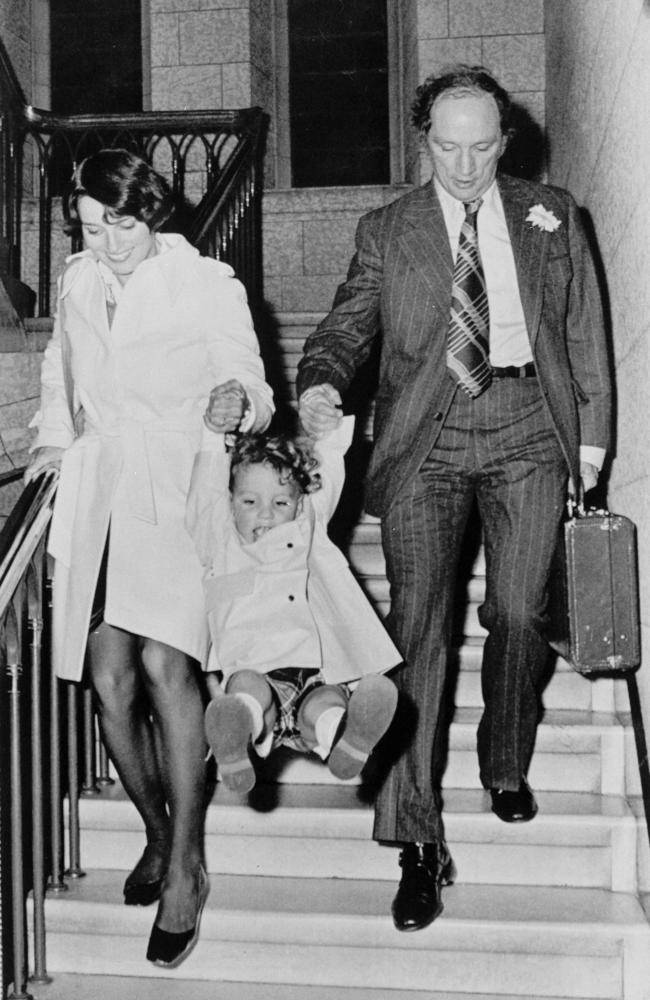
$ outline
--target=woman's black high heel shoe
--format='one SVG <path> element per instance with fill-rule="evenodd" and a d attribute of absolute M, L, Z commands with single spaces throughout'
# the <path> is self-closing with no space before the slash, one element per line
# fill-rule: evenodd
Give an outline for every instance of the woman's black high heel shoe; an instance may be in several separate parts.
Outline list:
<path fill-rule="evenodd" d="M 195 923 L 189 930 L 177 933 L 164 931 L 154 923 L 149 940 L 146 957 L 151 962 L 157 966 L 172 969 L 177 968 L 188 956 L 194 947 L 198 939 L 201 916 L 209 891 L 209 883 L 207 875 L 201 864 L 198 871 L 199 888 L 198 893 L 198 906 Z"/>
<path fill-rule="evenodd" d="M 140 877 L 140 869 L 150 869 L 150 855 L 153 851 L 160 856 L 163 852 L 159 842 L 151 842 L 146 845 L 141 858 L 125 882 L 123 892 L 125 905 L 132 906 L 147 906 L 160 898 L 163 883 L 166 872 L 166 866 L 157 879 L 143 881 Z"/>
<path fill-rule="evenodd" d="M 128 906 L 147 906 L 159 899 L 162 891 L 163 878 L 149 882 L 141 883 L 132 883 L 126 882 L 123 889 L 124 899 L 124 904 Z"/>

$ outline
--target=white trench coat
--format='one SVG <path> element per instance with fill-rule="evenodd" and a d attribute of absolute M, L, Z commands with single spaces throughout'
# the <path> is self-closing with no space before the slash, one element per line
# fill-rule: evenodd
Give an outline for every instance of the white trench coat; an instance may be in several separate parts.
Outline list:
<path fill-rule="evenodd" d="M 59 282 L 58 306 L 53 335 L 43 360 L 41 408 L 32 422 L 38 432 L 32 447 L 51 446 L 65 447 L 48 546 L 55 561 L 53 608 L 53 658 L 58 676 L 73 680 L 81 678 L 93 597 L 110 522 L 105 621 L 124 630 L 164 642 L 203 662 L 207 651 L 208 633 L 201 582 L 202 570 L 184 521 L 193 460 L 201 442 L 204 412 L 211 388 L 229 379 L 238 379 L 247 390 L 260 425 L 269 421 L 273 396 L 267 387 L 243 287 L 229 266 L 201 256 L 181 236 L 156 235 L 158 254 L 142 262 L 119 293 L 111 326 L 108 320 L 105 280 L 112 278 L 87 250 L 70 258 Z M 61 349 L 62 326 L 69 336 L 75 403 L 84 409 L 84 433 L 75 439 L 65 388 Z"/>

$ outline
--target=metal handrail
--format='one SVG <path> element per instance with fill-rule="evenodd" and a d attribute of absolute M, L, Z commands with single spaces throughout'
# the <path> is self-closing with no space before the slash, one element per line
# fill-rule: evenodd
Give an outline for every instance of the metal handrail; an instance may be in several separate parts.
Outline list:
<path fill-rule="evenodd" d="M 42 651 L 46 569 L 45 540 L 56 489 L 56 473 L 48 471 L 26 486 L 0 533 L 0 622 L 7 688 L 0 700 L 0 711 L 4 724 L 0 729 L 0 761 L 9 774 L 2 774 L 0 805 L 0 858 L 10 860 L 0 866 L 0 913 L 10 914 L 9 935 L 1 926 L 0 973 L 3 995 L 10 976 L 13 982 L 10 1000 L 26 999 L 26 892 L 32 889 L 34 921 L 34 978 L 44 983 L 48 979 L 45 969 L 44 909 L 45 881 L 44 757 L 42 751 L 42 726 L 44 722 Z M 29 808 L 31 815 L 31 865 L 27 865 L 23 829 L 23 818 Z M 3 484 L 17 480 L 24 470 L 16 470 L 3 477 Z M 10 943 L 10 970 L 4 970 L 5 940 Z M 3 896 L 8 885 L 10 875 L 10 906 L 5 906 Z M 61 804 L 59 799 L 51 822 L 58 824 Z M 23 720 L 26 713 L 29 719 L 29 740 Z M 25 636 L 29 636 L 29 654 L 25 657 Z M 58 754 L 50 762 L 52 767 L 59 767 Z M 47 722 L 51 729 L 54 723 L 51 711 Z M 25 773 L 31 773 L 31 782 L 25 780 Z M 23 756 L 28 758 L 27 767 L 23 766 Z"/>
<path fill-rule="evenodd" d="M 0 689 L 0 809 L 0 984 L 6 1000 L 28 1000 L 26 959 L 29 954 L 32 968 L 30 982 L 49 983 L 46 967 L 45 896 L 68 892 L 68 879 L 84 877 L 80 859 L 79 797 L 97 794 L 101 785 L 113 783 L 108 773 L 108 759 L 100 746 L 89 690 L 76 683 L 59 681 L 54 675 L 50 655 L 51 585 L 50 560 L 46 553 L 47 534 L 59 474 L 48 471 L 26 486 L 0 533 L 0 649 L 4 655 L 8 689 Z M 0 476 L 0 485 L 6 485 L 22 477 L 23 468 Z M 23 817 L 30 814 L 31 842 L 24 840 Z M 68 865 L 65 861 L 64 825 L 68 831 Z M 2 927 L 2 913 L 10 915 L 9 928 Z M 79 744 L 83 744 L 83 764 L 79 759 Z M 31 937 L 28 949 L 28 924 Z"/>

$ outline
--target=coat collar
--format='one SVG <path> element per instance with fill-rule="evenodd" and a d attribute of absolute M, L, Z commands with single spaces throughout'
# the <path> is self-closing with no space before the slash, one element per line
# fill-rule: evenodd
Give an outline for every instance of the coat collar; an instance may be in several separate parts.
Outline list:
<path fill-rule="evenodd" d="M 157 254 L 140 264 L 137 273 L 142 273 L 140 269 L 158 269 L 162 276 L 172 304 L 176 300 L 199 254 L 198 250 L 194 247 L 180 234 L 156 234 Z M 84 250 L 67 258 L 65 269 L 62 276 L 60 293 L 62 297 L 66 296 L 82 275 L 88 280 L 95 276 L 101 280 L 94 255 L 90 250 Z M 228 264 L 221 264 L 225 274 L 231 275 L 234 273 Z"/>

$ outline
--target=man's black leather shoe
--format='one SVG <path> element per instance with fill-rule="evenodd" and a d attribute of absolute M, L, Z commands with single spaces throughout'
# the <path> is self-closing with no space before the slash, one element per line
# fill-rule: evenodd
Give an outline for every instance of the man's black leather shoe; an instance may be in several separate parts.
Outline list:
<path fill-rule="evenodd" d="M 525 822 L 532 820 L 538 811 L 538 807 L 532 791 L 525 778 L 522 778 L 518 791 L 512 791 L 496 788 L 490 789 L 492 804 L 492 810 L 502 821 L 510 823 Z"/>
<path fill-rule="evenodd" d="M 401 931 L 416 931 L 429 925 L 439 916 L 443 909 L 441 898 L 441 886 L 453 883 L 456 875 L 455 866 L 445 843 L 441 844 L 406 844 L 400 855 L 400 865 L 402 869 L 402 875 L 398 890 L 392 904 L 392 914 L 395 927 Z"/>

